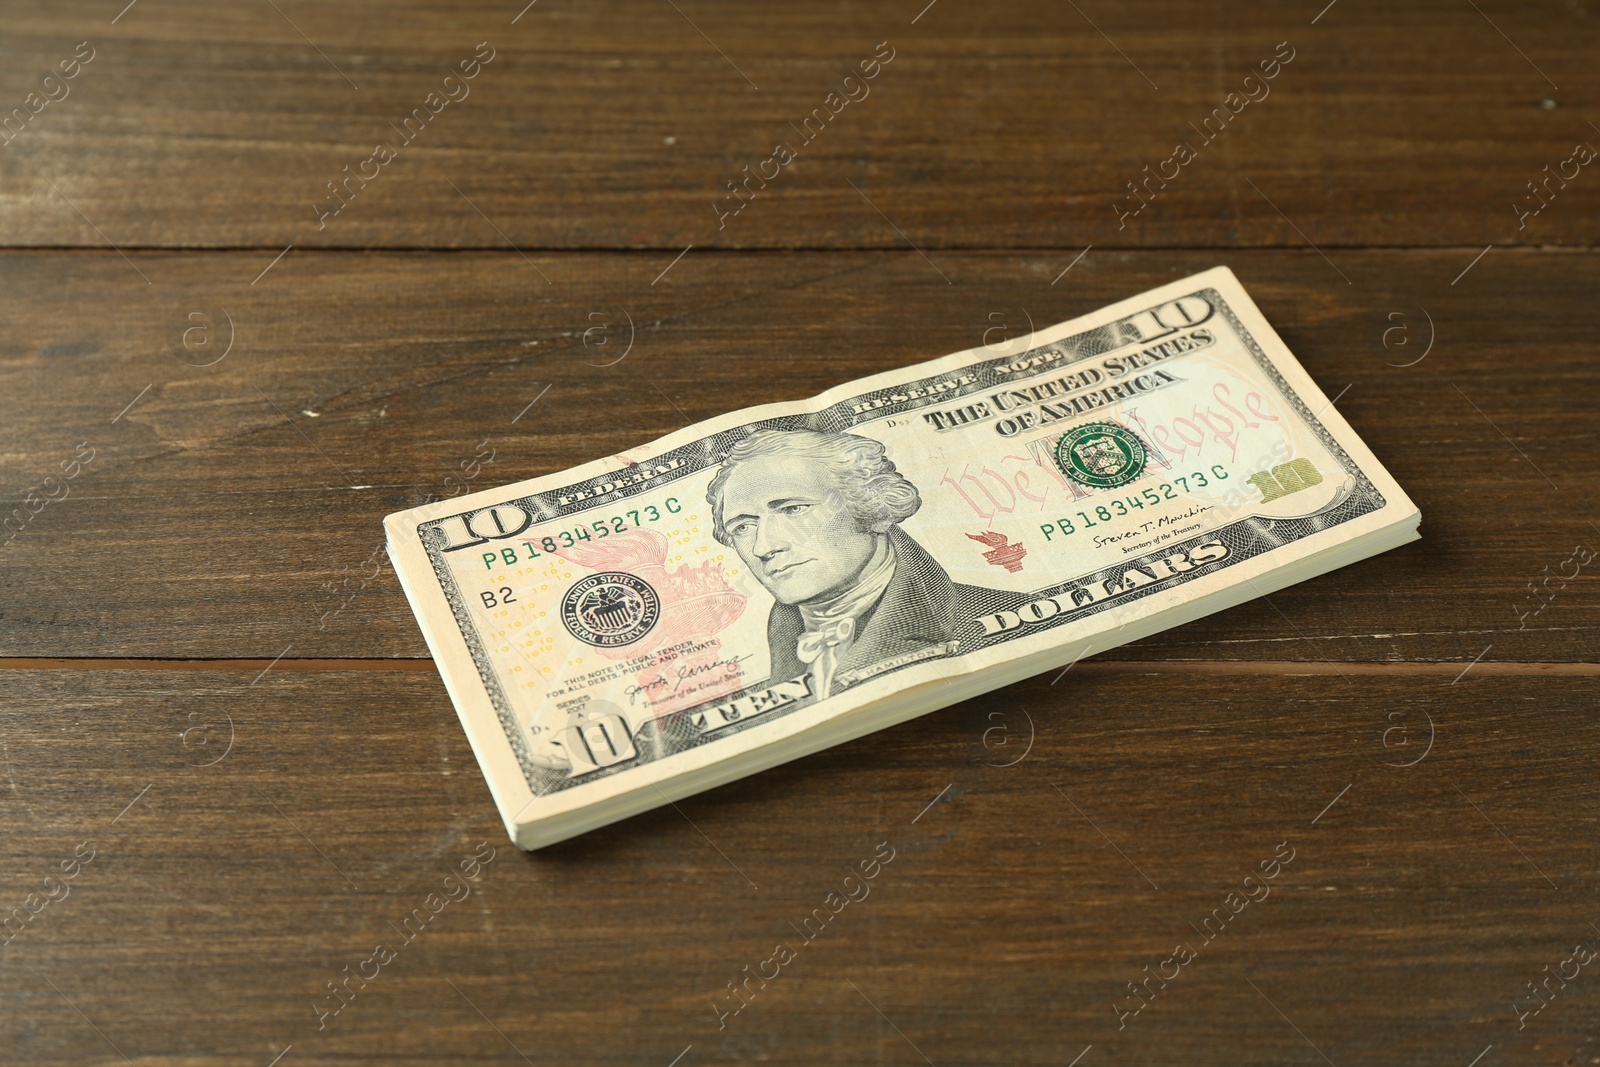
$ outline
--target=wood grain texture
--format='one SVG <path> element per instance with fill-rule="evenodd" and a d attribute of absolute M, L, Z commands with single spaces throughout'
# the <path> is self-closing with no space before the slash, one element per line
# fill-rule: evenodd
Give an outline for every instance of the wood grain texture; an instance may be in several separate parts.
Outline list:
<path fill-rule="evenodd" d="M 251 288 L 269 253 L 135 255 L 149 286 L 116 254 L 34 253 L 0 257 L 0 388 L 15 402 L 0 456 L 7 513 L 83 441 L 97 451 L 64 500 L 47 506 L 0 555 L 0 656 L 422 657 L 426 649 L 391 572 L 368 562 L 382 541 L 381 516 L 453 490 L 445 479 L 486 440 L 496 455 L 474 489 L 553 472 L 636 445 L 731 408 L 808 396 L 834 384 L 980 344 L 996 323 L 1048 325 L 1216 263 L 1217 253 L 1095 253 L 1051 286 L 1070 254 L 937 254 L 949 285 L 915 253 L 690 254 L 653 286 L 668 257 L 642 254 L 354 254 L 287 256 Z M 1600 588 L 1587 572 L 1555 592 L 1543 612 L 1527 584 L 1556 575 L 1576 544 L 1600 545 L 1587 490 L 1600 478 L 1594 349 L 1600 256 L 1494 251 L 1452 287 L 1470 257 L 1454 252 L 1339 252 L 1350 287 L 1315 253 L 1254 251 L 1225 256 L 1297 356 L 1423 510 L 1423 542 L 1114 653 L 1118 657 L 1196 660 L 1470 661 L 1492 644 L 1489 661 L 1594 661 Z M 210 348 L 180 343 L 194 307 L 212 317 Z M 222 353 L 229 320 L 236 343 L 220 363 L 194 368 Z"/>
<path fill-rule="evenodd" d="M 1600 589 L 1587 569 L 1534 615 L 1535 590 L 1579 545 L 1598 546 L 1600 176 L 1550 178 L 1581 142 L 1600 147 L 1599 24 L 1583 3 L 1296 3 L 736 4 L 726 0 L 353 3 L 66 0 L 0 7 L 0 510 L 28 521 L 0 554 L 0 1054 L 5 1065 L 600 1064 L 1413 1064 L 1600 1063 L 1597 965 L 1554 979 L 1581 940 L 1598 946 Z M 1066 319 L 1220 262 L 1232 266 L 1305 367 L 1423 510 L 1422 542 L 1181 628 L 530 855 L 513 849 L 381 548 L 381 516 L 454 491 L 448 477 L 484 443 L 496 454 L 474 490 L 560 470 L 741 406 L 782 400 Z M 810 141 L 796 128 L 881 41 L 895 58 Z M 494 59 L 412 139 L 395 129 L 481 41 Z M 895 857 L 811 944 L 798 928 L 886 841 Z M 1194 131 L 1279 45 L 1294 58 L 1212 138 Z M 736 216 L 728 190 L 783 140 L 798 153 Z M 327 186 L 382 142 L 398 152 L 332 216 Z M 798 954 L 734 1016 L 728 985 L 758 971 L 781 941 Z M 497 850 L 464 900 L 430 897 L 482 842 Z M 1262 901 L 1228 904 L 1281 843 L 1295 851 Z M 336 1015 L 331 990 L 382 944 L 395 953 Z M 59 100 L 28 99 L 82 41 L 94 52 Z M 1198 154 L 1138 202 L 1128 190 L 1182 141 Z M 26 493 L 76 463 L 67 494 L 33 514 Z M 1178 975 L 1130 992 L 1182 944 L 1198 954 Z"/>
<path fill-rule="evenodd" d="M 0 952 L 0 1041 L 9 1062 L 47 1065 L 121 1061 L 178 1067 L 266 1063 L 292 1043 L 284 1064 L 521 1062 L 556 1063 L 665 1065 L 691 1044 L 685 1063 L 917 1063 L 958 1064 L 1065 1064 L 1091 1043 L 1093 1063 L 1315 1063 L 1391 1063 L 1461 1067 L 1492 1043 L 1496 1062 L 1590 1062 L 1600 985 L 1587 967 L 1520 1031 L 1511 1003 L 1596 933 L 1596 678 L 1215 678 L 1204 686 L 1130 666 L 1015 686 L 529 856 L 508 846 L 438 678 L 408 673 L 9 671 L 0 720 L 9 785 L 0 813 L 0 902 L 19 908 L 82 842 L 96 855 Z M 882 841 L 895 856 L 788 966 L 719 1031 L 712 999 L 771 955 Z M 395 927 L 482 841 L 498 850 L 469 898 L 446 905 L 406 945 Z M 1114 1003 L 1181 942 L 1198 956 L 1119 1031 Z M 397 955 L 320 1033 L 315 1002 L 382 942 Z M 1284 841 L 1294 857 L 1221 931 L 1201 924 Z"/>
<path fill-rule="evenodd" d="M 716 0 L 579 3 L 543 0 L 512 22 L 522 4 L 415 1 L 353 7 L 183 0 L 136 4 L 112 24 L 113 4 L 76 0 L 7 13 L 0 115 L 22 106 L 47 72 L 87 39 L 94 60 L 0 152 L 0 242 L 8 245 L 346 247 L 684 248 L 904 247 L 947 248 L 1219 247 L 1573 245 L 1600 244 L 1600 183 L 1587 168 L 1523 228 L 1512 206 L 1582 141 L 1598 147 L 1595 66 L 1600 24 L 1581 4 L 1337 4 L 1312 21 L 1324 4 L 1120 3 L 972 5 L 909 2 L 862 5 L 749 5 Z M 459 103 L 447 104 L 409 144 L 395 130 L 481 41 L 496 53 Z M 807 143 L 796 129 L 884 41 L 892 62 Z M 798 154 L 738 217 L 720 224 L 714 204 L 784 142 Z M 382 142 L 398 154 L 325 226 L 313 205 Z M 1159 172 L 1182 140 L 1198 156 L 1148 187 L 1155 200 L 1135 218 L 1127 184 Z M 1283 41 L 1294 59 L 1263 87 L 1243 82 Z M 1198 129 L 1215 108 L 1239 109 L 1215 135 Z"/>

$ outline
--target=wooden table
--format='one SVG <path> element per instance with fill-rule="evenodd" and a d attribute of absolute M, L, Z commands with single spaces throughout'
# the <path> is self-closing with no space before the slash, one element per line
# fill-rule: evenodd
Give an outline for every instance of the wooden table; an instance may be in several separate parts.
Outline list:
<path fill-rule="evenodd" d="M 1600 965 L 1574 946 L 1600 943 L 1598 654 L 1597 524 L 1600 171 L 1573 161 L 1575 145 L 1600 146 L 1600 20 L 1580 2 L 1289 3 L 741 4 L 703 0 L 473 4 L 67 0 L 9 6 L 0 22 L 1 468 L 13 536 L 0 551 L 0 905 L 11 917 L 0 956 L 0 1061 L 9 1064 L 939 1064 L 1599 1064 Z M 1233 267 L 1308 370 L 1423 509 L 1421 542 L 1157 637 L 645 815 L 531 856 L 511 848 L 381 547 L 380 517 L 450 490 L 461 459 L 494 450 L 475 488 L 550 473 L 741 405 L 805 397 L 837 383 L 1056 322 L 1219 262 Z M 850 905 L 769 984 L 750 977 L 863 859 L 892 850 L 867 898 Z M 796 150 L 774 179 L 731 193 L 781 142 Z"/>

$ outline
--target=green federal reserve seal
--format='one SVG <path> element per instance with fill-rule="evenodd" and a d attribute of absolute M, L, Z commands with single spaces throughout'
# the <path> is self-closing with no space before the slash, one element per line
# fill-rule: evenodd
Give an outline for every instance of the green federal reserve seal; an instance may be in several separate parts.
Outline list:
<path fill-rule="evenodd" d="M 1144 444 L 1136 435 L 1119 425 L 1107 422 L 1094 422 L 1075 427 L 1063 434 L 1057 443 L 1056 458 L 1059 467 L 1068 478 L 1082 485 L 1095 488 L 1116 488 L 1134 481 L 1145 471 L 1149 455 Z"/>

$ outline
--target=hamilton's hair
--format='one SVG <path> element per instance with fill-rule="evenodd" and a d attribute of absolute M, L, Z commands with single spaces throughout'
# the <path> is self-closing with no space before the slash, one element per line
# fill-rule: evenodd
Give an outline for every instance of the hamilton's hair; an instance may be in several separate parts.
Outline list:
<path fill-rule="evenodd" d="M 730 448 L 719 470 L 708 487 L 707 498 L 713 512 L 713 535 L 719 542 L 731 546 L 733 542 L 723 523 L 722 496 L 724 485 L 739 464 L 757 457 L 776 455 L 816 460 L 828 466 L 846 507 L 862 530 L 885 531 L 916 513 L 922 503 L 916 487 L 899 472 L 879 442 L 848 433 L 825 433 L 806 430 L 757 430 Z"/>

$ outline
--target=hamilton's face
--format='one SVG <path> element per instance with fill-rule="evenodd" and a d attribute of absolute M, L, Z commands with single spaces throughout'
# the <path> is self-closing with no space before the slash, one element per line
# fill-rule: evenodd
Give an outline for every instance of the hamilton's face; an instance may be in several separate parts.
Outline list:
<path fill-rule="evenodd" d="M 854 584 L 874 553 L 881 535 L 861 530 L 837 490 L 832 475 L 821 462 L 805 458 L 769 455 L 740 462 L 723 486 L 722 501 L 723 524 L 742 559 L 779 602 L 797 604 L 842 592 Z"/>

